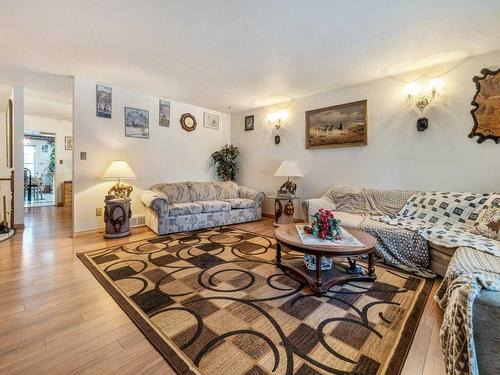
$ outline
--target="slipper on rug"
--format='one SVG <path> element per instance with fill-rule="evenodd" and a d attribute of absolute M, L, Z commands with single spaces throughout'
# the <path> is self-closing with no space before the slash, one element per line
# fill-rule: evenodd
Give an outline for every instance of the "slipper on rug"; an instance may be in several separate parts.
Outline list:
<path fill-rule="evenodd" d="M 15 230 L 14 229 L 10 229 L 7 233 L 1 233 L 0 236 L 0 242 L 6 240 L 10 238 L 15 234 Z"/>

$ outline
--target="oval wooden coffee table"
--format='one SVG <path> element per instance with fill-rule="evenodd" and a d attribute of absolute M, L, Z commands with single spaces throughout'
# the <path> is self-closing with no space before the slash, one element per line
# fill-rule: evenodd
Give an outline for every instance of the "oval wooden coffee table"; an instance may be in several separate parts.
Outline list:
<path fill-rule="evenodd" d="M 294 273 L 306 281 L 314 292 L 319 293 L 326 293 L 332 286 L 349 281 L 376 281 L 374 262 L 374 250 L 376 242 L 375 238 L 369 234 L 357 229 L 349 229 L 343 228 L 360 241 L 364 245 L 360 247 L 344 246 L 316 245 L 304 244 L 299 235 L 295 224 L 288 224 L 275 229 L 274 234 L 277 241 L 275 263 L 280 268 Z M 321 265 L 321 256 L 332 257 L 354 257 L 368 254 L 368 272 L 357 272 L 356 261 L 349 258 L 349 266 L 333 261 L 331 270 L 326 271 L 322 271 L 320 267 L 316 267 L 316 271 L 310 271 L 306 269 L 302 258 L 298 259 L 282 259 L 281 254 L 281 246 L 284 246 L 294 251 L 315 256 L 317 265 Z"/>

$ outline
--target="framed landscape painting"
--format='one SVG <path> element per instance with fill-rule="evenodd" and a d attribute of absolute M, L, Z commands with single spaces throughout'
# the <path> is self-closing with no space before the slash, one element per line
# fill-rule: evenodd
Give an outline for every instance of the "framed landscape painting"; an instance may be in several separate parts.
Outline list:
<path fill-rule="evenodd" d="M 110 119 L 112 115 L 112 88 L 104 85 L 96 84 L 96 116 L 99 117 L 106 118 Z"/>
<path fill-rule="evenodd" d="M 305 148 L 308 149 L 334 147 L 342 147 L 363 146 L 367 146 L 367 100 L 364 100 L 355 102 L 307 111 L 305 115 Z"/>
<path fill-rule="evenodd" d="M 166 127 L 170 127 L 170 102 L 165 100 L 160 99 L 159 102 L 159 126 Z"/>
<path fill-rule="evenodd" d="M 149 138 L 149 111 L 130 107 L 125 107 L 125 137 L 142 138 Z"/>

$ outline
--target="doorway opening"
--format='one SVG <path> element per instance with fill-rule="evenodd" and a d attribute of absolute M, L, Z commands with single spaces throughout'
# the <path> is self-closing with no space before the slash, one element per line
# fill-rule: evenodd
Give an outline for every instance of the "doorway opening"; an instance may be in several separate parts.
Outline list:
<path fill-rule="evenodd" d="M 55 180 L 56 158 L 56 139 L 54 133 L 43 132 L 30 130 L 25 130 L 24 135 L 24 201 L 25 207 L 52 206 L 56 204 L 56 198 L 57 190 Z"/>

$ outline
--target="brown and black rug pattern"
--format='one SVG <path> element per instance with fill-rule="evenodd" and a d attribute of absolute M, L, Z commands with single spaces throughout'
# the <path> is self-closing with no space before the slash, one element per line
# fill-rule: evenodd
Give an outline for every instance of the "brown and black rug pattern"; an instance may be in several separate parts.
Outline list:
<path fill-rule="evenodd" d="M 430 292 L 430 281 L 379 266 L 376 270 L 377 282 L 353 282 L 334 287 L 324 296 L 315 296 L 306 285 L 275 267 L 273 260 L 275 253 L 275 239 L 230 227 L 217 229 L 175 234 L 79 254 L 81 259 L 157 349 L 178 373 L 223 374 L 396 374 L 400 372 L 426 300 Z"/>

